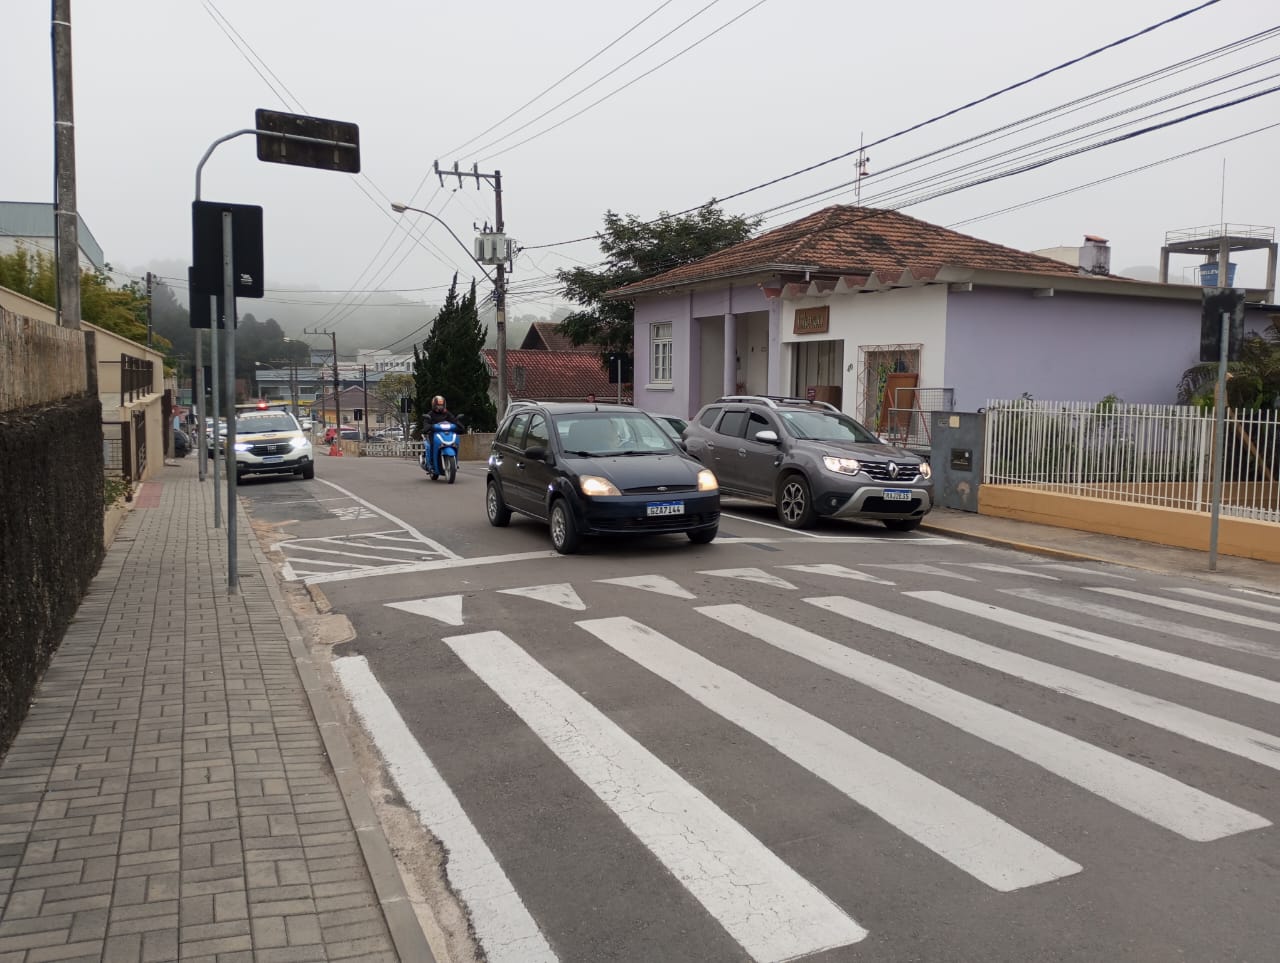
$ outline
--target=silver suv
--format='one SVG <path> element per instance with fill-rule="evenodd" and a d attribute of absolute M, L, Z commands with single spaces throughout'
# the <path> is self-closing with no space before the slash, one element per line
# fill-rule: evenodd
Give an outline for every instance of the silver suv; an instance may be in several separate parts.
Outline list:
<path fill-rule="evenodd" d="M 768 396 L 727 396 L 703 407 L 682 434 L 689 454 L 716 473 L 723 494 L 774 503 L 781 522 L 791 528 L 806 528 L 819 516 L 881 521 L 891 530 L 908 531 L 917 528 L 932 506 L 933 492 L 929 462 L 906 449 L 885 444 L 864 426 L 827 403 Z"/>

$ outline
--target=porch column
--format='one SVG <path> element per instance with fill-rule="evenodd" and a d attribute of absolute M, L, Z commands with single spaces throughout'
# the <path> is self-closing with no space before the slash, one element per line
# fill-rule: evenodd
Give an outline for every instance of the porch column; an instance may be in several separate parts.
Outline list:
<path fill-rule="evenodd" d="M 737 361 L 736 314 L 726 313 L 724 317 L 723 381 L 723 395 L 732 395 L 737 393 L 736 381 L 737 367 Z"/>
<path fill-rule="evenodd" d="M 781 329 L 782 307 L 782 297 L 775 297 L 770 300 L 769 309 L 767 375 L 767 393 L 771 395 L 781 395 L 785 393 L 782 387 Z"/>

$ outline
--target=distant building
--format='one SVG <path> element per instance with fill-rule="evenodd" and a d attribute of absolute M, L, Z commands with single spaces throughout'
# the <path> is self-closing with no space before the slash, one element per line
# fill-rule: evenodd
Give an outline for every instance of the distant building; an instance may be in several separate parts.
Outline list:
<path fill-rule="evenodd" d="M 0 201 L 0 254 L 8 254 L 23 246 L 30 250 L 41 252 L 51 257 L 56 254 L 56 228 L 54 207 L 51 203 Z M 77 215 L 81 270 L 100 271 L 105 270 L 106 264 L 103 251 L 82 217 Z"/>

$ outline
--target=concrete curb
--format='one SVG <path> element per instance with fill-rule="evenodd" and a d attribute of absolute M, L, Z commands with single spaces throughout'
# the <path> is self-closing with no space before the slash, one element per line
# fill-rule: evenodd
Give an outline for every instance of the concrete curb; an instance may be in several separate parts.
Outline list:
<path fill-rule="evenodd" d="M 925 522 L 920 529 L 934 534 L 984 544 L 1070 561 L 1083 561 L 1122 566 L 1152 571 L 1133 564 L 1099 556 L 1092 555 L 989 535 L 958 530 Z"/>
<path fill-rule="evenodd" d="M 436 963 L 436 959 L 422 929 L 364 782 L 356 765 L 351 747 L 293 614 L 277 583 L 275 572 L 257 540 L 243 505 L 237 500 L 238 519 L 262 574 L 263 582 L 279 617 L 299 675 L 350 817 L 391 938 L 399 958 L 406 963 Z"/>

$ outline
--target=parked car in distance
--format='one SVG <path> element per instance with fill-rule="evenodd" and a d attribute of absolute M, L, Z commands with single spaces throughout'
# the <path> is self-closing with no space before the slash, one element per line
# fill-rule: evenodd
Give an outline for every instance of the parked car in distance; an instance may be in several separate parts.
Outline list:
<path fill-rule="evenodd" d="M 683 438 L 683 432 L 688 424 L 687 420 L 674 416 L 649 412 L 650 415 L 659 425 L 674 441 L 681 442 Z"/>
<path fill-rule="evenodd" d="M 819 516 L 880 521 L 891 530 L 908 531 L 917 528 L 934 505 L 930 463 L 916 454 L 884 442 L 857 421 L 827 403 L 762 396 L 727 396 L 703 407 L 683 432 L 688 454 L 717 473 L 723 493 L 773 503 L 783 525 L 794 528 L 810 527 Z"/>
<path fill-rule="evenodd" d="M 717 536 L 719 515 L 719 488 L 714 472 L 698 464 L 675 445 L 668 434 L 646 413 L 630 407 L 583 403 L 527 404 L 508 412 L 495 437 L 488 462 L 486 485 L 486 511 L 491 525 L 505 528 L 514 512 L 548 523 L 553 547 L 563 555 L 576 552 L 584 536 L 683 533 L 695 544 L 707 544 Z"/>

